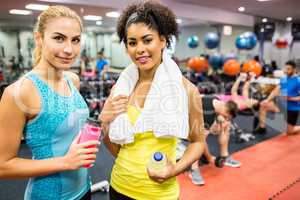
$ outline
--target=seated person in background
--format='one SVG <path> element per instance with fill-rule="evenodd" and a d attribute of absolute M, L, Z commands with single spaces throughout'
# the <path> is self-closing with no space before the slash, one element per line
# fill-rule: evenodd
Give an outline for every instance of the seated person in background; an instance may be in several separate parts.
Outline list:
<path fill-rule="evenodd" d="M 285 76 L 280 79 L 280 83 L 271 93 L 265 100 L 260 103 L 259 116 L 259 126 L 255 133 L 262 134 L 266 132 L 265 124 L 266 116 L 267 112 L 279 112 L 279 109 L 272 100 L 279 95 L 283 96 L 285 110 L 285 115 L 287 122 L 287 129 L 286 131 L 288 135 L 296 134 L 300 132 L 300 126 L 296 125 L 300 109 L 300 77 L 296 73 L 296 65 L 294 61 L 288 61 L 285 65 L 285 72 L 286 76 Z"/>
<path fill-rule="evenodd" d="M 230 100 L 226 102 L 221 101 L 215 96 L 210 96 L 202 96 L 202 102 L 204 123 L 207 136 L 210 132 L 214 134 L 218 134 L 218 139 L 220 147 L 219 146 L 220 152 L 220 156 L 226 157 L 224 165 L 232 167 L 240 167 L 241 163 L 238 161 L 232 159 L 229 155 L 228 147 L 230 135 L 230 120 L 236 116 L 238 109 L 237 104 L 233 101 Z M 192 164 L 191 170 L 189 176 L 192 180 L 195 185 L 204 185 L 204 180 L 201 175 L 199 168 L 198 161 L 197 161 Z M 207 143 L 205 143 L 204 154 L 210 163 L 214 163 L 215 157 L 211 155 L 208 148 Z"/>

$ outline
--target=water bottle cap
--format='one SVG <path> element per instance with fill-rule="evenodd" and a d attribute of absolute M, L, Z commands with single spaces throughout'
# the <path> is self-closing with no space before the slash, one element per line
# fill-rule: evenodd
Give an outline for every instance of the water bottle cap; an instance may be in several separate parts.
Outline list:
<path fill-rule="evenodd" d="M 155 161 L 161 161 L 163 158 L 163 154 L 159 152 L 155 152 L 153 157 Z"/>
<path fill-rule="evenodd" d="M 101 129 L 98 127 L 91 127 L 91 131 L 96 132 L 97 132 Z"/>

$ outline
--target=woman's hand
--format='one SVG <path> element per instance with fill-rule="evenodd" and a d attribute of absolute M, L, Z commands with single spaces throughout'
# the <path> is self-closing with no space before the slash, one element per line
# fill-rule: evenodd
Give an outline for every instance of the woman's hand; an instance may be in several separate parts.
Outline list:
<path fill-rule="evenodd" d="M 116 117 L 122 113 L 126 112 L 126 110 L 128 103 L 128 96 L 123 95 L 119 95 L 113 98 L 110 96 L 106 101 L 99 117 L 100 121 L 105 123 L 109 123 L 115 119 Z"/>
<path fill-rule="evenodd" d="M 174 176 L 174 172 L 175 166 L 173 163 L 168 160 L 167 159 L 167 164 L 164 169 L 160 171 L 156 171 L 152 170 L 147 167 L 147 172 L 149 177 L 154 181 L 159 183 L 163 183 L 164 182 L 168 179 Z"/>
<path fill-rule="evenodd" d="M 237 78 L 241 81 L 245 81 L 247 78 L 247 74 L 245 73 L 240 73 L 239 77 Z"/>
<path fill-rule="evenodd" d="M 84 165 L 88 166 L 89 165 L 92 167 L 96 159 L 96 154 L 98 151 L 98 146 L 100 143 L 99 141 L 93 140 L 86 142 L 78 144 L 80 135 L 78 135 L 73 141 L 68 151 L 63 158 L 64 165 L 67 171 L 68 170 L 74 170 L 78 169 Z"/>

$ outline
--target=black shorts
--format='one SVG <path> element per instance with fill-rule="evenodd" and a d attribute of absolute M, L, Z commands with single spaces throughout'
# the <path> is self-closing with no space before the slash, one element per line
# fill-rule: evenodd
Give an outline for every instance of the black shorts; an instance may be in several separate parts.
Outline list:
<path fill-rule="evenodd" d="M 109 191 L 109 199 L 112 200 L 134 200 L 134 199 L 120 193 L 113 189 L 114 188 L 110 186 Z"/>
<path fill-rule="evenodd" d="M 79 200 L 91 200 L 91 191 L 90 190 Z"/>
<path fill-rule="evenodd" d="M 291 125 L 295 126 L 297 123 L 298 116 L 300 111 L 296 111 L 288 110 L 286 114 L 287 123 L 290 125 Z"/>

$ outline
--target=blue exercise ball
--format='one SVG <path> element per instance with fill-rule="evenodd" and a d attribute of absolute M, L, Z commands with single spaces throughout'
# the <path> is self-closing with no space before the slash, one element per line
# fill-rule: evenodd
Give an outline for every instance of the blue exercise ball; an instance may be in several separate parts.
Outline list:
<path fill-rule="evenodd" d="M 245 50 L 247 46 L 248 41 L 247 38 L 242 35 L 239 35 L 236 39 L 235 44 L 237 48 L 241 50 Z"/>
<path fill-rule="evenodd" d="M 250 32 L 246 32 L 242 35 L 247 38 L 247 42 L 246 49 L 249 50 L 253 49 L 256 45 L 257 43 L 257 38 L 255 34 L 256 33 Z"/>
<path fill-rule="evenodd" d="M 241 50 L 249 50 L 253 49 L 256 45 L 257 43 L 257 39 L 256 35 L 252 32 L 246 32 L 242 34 L 237 37 L 235 43 L 237 48 Z"/>
<path fill-rule="evenodd" d="M 210 32 L 206 34 L 204 40 L 205 44 L 208 49 L 213 49 L 218 47 L 220 42 L 220 39 L 217 33 L 211 32 Z"/>
<path fill-rule="evenodd" d="M 214 54 L 209 56 L 209 62 L 210 64 L 215 70 L 221 68 L 223 65 L 223 56 L 221 54 L 217 53 Z"/>
<path fill-rule="evenodd" d="M 189 47 L 191 48 L 195 48 L 198 47 L 199 43 L 199 41 L 198 37 L 194 35 L 195 36 L 191 36 L 189 37 L 187 42 Z"/>

